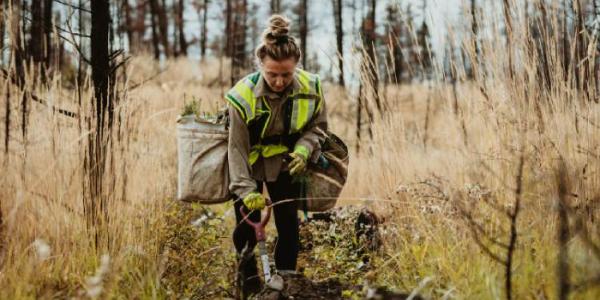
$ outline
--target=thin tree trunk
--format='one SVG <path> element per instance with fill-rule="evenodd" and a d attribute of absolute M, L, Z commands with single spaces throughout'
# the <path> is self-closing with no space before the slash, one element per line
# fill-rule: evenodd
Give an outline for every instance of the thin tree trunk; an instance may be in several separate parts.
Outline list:
<path fill-rule="evenodd" d="M 511 79 L 514 79 L 513 55 L 511 50 L 513 46 L 512 37 L 512 24 L 511 9 L 510 5 L 509 0 L 504 0 L 503 3 L 504 4 L 503 8 L 504 16 L 506 27 L 506 34 L 508 54 L 508 61 L 509 75 Z"/>
<path fill-rule="evenodd" d="M 361 81 L 359 85 L 358 99 L 357 108 L 356 115 L 357 113 L 356 120 L 356 152 L 359 153 L 361 149 L 360 148 L 361 141 L 362 119 L 362 109 L 364 98 L 364 89 L 362 81 Z"/>
<path fill-rule="evenodd" d="M 370 6 L 369 11 L 365 25 L 365 35 L 366 39 L 365 43 L 365 47 L 367 47 L 367 53 L 369 57 L 368 65 L 369 78 L 371 81 L 371 87 L 373 90 L 373 94 L 377 109 L 380 113 L 382 111 L 382 107 L 380 101 L 380 97 L 378 89 L 379 81 L 376 62 L 377 63 L 375 46 L 376 40 L 376 0 L 370 0 Z"/>
<path fill-rule="evenodd" d="M 281 11 L 281 1 L 279 0 L 271 0 L 270 3 L 271 10 L 271 14 L 279 14 Z"/>
<path fill-rule="evenodd" d="M 0 65 L 1 67 L 4 63 L 4 40 L 6 28 L 6 25 L 4 17 L 5 11 L 5 7 L 8 3 L 4 1 L 6 0 L 0 0 Z"/>
<path fill-rule="evenodd" d="M 142 47 L 146 31 L 146 27 L 145 22 L 146 21 L 147 9 L 146 0 L 138 0 L 137 4 L 136 13 L 135 20 L 136 18 L 135 25 L 135 31 L 134 29 L 135 37 L 135 46 L 140 50 L 145 51 L 150 50 L 146 48 L 146 46 Z"/>
<path fill-rule="evenodd" d="M 300 39 L 301 43 L 302 61 L 304 68 L 308 68 L 307 53 L 307 43 L 308 21 L 307 16 L 308 4 L 308 0 L 301 0 L 299 12 L 300 22 Z"/>
<path fill-rule="evenodd" d="M 163 52 L 167 58 L 171 54 L 168 40 L 168 26 L 165 13 L 165 9 L 162 5 L 158 3 L 158 0 L 150 0 L 151 12 L 153 16 L 153 35 L 156 35 L 157 40 L 161 43 L 163 48 Z"/>
<path fill-rule="evenodd" d="M 5 97 L 6 97 L 5 110 L 5 138 L 4 142 L 5 158 L 5 163 L 8 163 L 9 157 L 9 152 L 10 134 L 11 112 L 11 108 L 10 104 L 11 100 L 10 85 L 6 83 L 5 90 L 6 88 L 6 92 Z"/>
<path fill-rule="evenodd" d="M 342 17 L 343 15 L 343 11 L 342 0 L 333 0 L 334 14 L 335 25 L 336 35 L 336 40 L 338 60 L 339 73 L 338 82 L 341 86 L 345 86 L 344 74 L 343 55 L 343 21 Z"/>
<path fill-rule="evenodd" d="M 105 225 L 108 220 L 107 211 L 107 200 L 103 194 L 103 181 L 104 171 L 106 164 L 106 147 L 110 133 L 112 117 L 110 101 L 112 101 L 110 95 L 110 81 L 109 40 L 110 36 L 109 29 L 110 12 L 109 11 L 109 0 L 95 0 L 91 2 L 92 19 L 91 26 L 91 56 L 92 78 L 94 85 L 96 129 L 95 134 L 90 141 L 90 188 L 91 194 L 88 200 L 91 201 L 88 207 L 90 210 L 91 223 L 94 227 L 95 239 L 95 247 L 99 247 L 102 236 L 101 225 Z"/>
<path fill-rule="evenodd" d="M 235 1 L 233 0 L 227 0 L 226 3 L 226 25 L 225 32 L 226 36 L 225 51 L 226 56 L 232 58 L 233 54 L 233 50 L 232 52 L 233 47 L 232 42 L 233 42 L 232 21 L 232 13 L 233 15 L 232 6 L 232 1 Z"/>
<path fill-rule="evenodd" d="M 148 3 L 150 6 L 151 21 L 152 37 L 152 41 L 154 52 L 154 56 L 155 60 L 159 60 L 160 58 L 160 50 L 159 43 L 157 17 L 158 19 L 156 6 L 155 4 L 156 0 L 150 0 Z"/>
<path fill-rule="evenodd" d="M 169 44 L 168 37 L 168 33 L 169 23 L 167 18 L 166 7 L 166 0 L 162 0 L 162 4 L 157 4 L 159 8 L 158 12 L 158 19 L 159 23 L 158 23 L 160 31 L 160 38 L 164 51 L 165 55 L 168 57 L 172 56 L 173 52 Z M 152 0 L 156 2 L 158 0 Z"/>
<path fill-rule="evenodd" d="M 53 18 L 52 10 L 53 4 L 53 0 L 44 0 L 44 48 L 43 52 L 44 56 L 44 64 L 46 68 L 50 67 L 52 63 L 53 50 L 52 39 L 53 27 L 52 16 Z"/>
<path fill-rule="evenodd" d="M 595 85 L 594 92 L 594 96 L 593 98 L 596 103 L 600 102 L 599 101 L 600 87 L 600 77 L 598 56 L 597 54 L 593 56 L 594 60 L 592 61 L 593 65 L 593 71 L 594 87 Z M 599 6 L 597 2 L 599 0 L 593 0 L 594 18 L 595 20 L 599 20 L 600 16 L 600 10 Z M 598 42 L 597 36 L 599 32 L 598 31 L 598 27 L 596 27 L 594 34 L 595 42 Z"/>
<path fill-rule="evenodd" d="M 187 55 L 187 42 L 185 37 L 184 28 L 184 18 L 183 14 L 184 10 L 184 2 L 183 0 L 179 0 L 177 12 L 178 16 L 177 21 L 178 21 L 179 39 L 179 48 L 180 54 L 188 56 Z"/>
<path fill-rule="evenodd" d="M 235 84 L 239 79 L 241 75 L 240 72 L 246 65 L 246 43 L 247 11 L 247 0 L 237 0 L 232 8 L 233 9 L 232 22 L 231 26 L 232 30 L 231 37 L 232 41 L 230 43 L 232 47 L 231 72 L 231 85 Z"/>
<path fill-rule="evenodd" d="M 568 30 L 568 18 L 567 14 L 568 6 L 567 0 L 563 0 L 563 14 L 562 27 L 563 34 L 562 38 L 563 46 L 563 63 L 564 79 L 565 81 L 569 80 L 570 66 L 570 46 L 569 48 L 570 40 Z"/>
<path fill-rule="evenodd" d="M 471 0 L 471 29 L 472 33 L 473 45 L 475 52 L 475 58 L 472 64 L 471 69 L 471 73 L 470 75 L 473 79 L 476 75 L 475 73 L 479 64 L 480 60 L 480 55 L 478 37 L 478 33 L 479 29 L 477 17 L 477 9 L 476 0 Z"/>
<path fill-rule="evenodd" d="M 576 69 L 575 71 L 577 80 L 578 88 L 579 89 L 584 92 L 589 101 L 591 91 L 588 88 L 590 64 L 590 60 L 586 59 L 587 55 L 588 40 L 587 39 L 587 28 L 584 23 L 585 16 L 582 7 L 580 0 L 574 0 L 573 4 L 575 7 L 576 18 L 577 23 L 576 28 L 577 38 L 576 36 L 577 61 L 582 63 L 576 64 Z"/>
<path fill-rule="evenodd" d="M 201 57 L 204 58 L 205 56 L 206 51 L 207 35 L 207 18 L 208 4 L 209 4 L 208 0 L 204 0 L 203 11 L 202 23 L 201 32 L 200 44 L 201 52 Z"/>
<path fill-rule="evenodd" d="M 28 54 L 33 60 L 36 65 L 42 62 L 44 58 L 43 55 L 43 43 L 44 29 L 43 27 L 44 23 L 43 16 L 44 18 L 43 3 L 41 0 L 36 1 L 32 1 L 30 8 L 31 14 L 31 19 L 30 36 Z"/>
<path fill-rule="evenodd" d="M 560 161 L 560 167 L 557 176 L 558 189 L 557 187 L 558 197 L 557 214 L 558 220 L 557 229 L 558 255 L 558 259 L 556 267 L 556 274 L 558 283 L 557 288 L 558 299 L 563 300 L 567 300 L 570 292 L 570 273 L 568 259 L 568 244 L 570 239 L 568 213 L 568 207 L 567 196 L 569 192 L 567 184 L 567 176 L 565 168 L 564 161 Z"/>
<path fill-rule="evenodd" d="M 123 26 L 127 36 L 129 52 L 132 53 L 136 53 L 137 49 L 137 45 L 135 45 L 133 27 L 133 23 L 131 15 L 131 7 L 128 0 L 123 0 L 122 5 L 122 6 L 124 12 L 124 16 L 125 18 Z"/>

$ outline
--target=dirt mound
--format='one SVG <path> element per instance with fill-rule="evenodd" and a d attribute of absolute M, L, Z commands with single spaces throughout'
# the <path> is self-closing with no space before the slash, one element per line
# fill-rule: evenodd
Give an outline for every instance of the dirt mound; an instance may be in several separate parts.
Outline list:
<path fill-rule="evenodd" d="M 261 300 L 315 299 L 362 299 L 385 300 L 402 300 L 410 298 L 409 294 L 393 292 L 384 287 L 374 288 L 364 288 L 360 285 L 354 286 L 345 285 L 336 279 L 330 279 L 318 282 L 312 281 L 301 274 L 284 275 L 284 288 L 281 292 L 266 288 L 260 293 L 250 299 Z M 424 299 L 418 295 L 413 295 L 411 299 L 416 300 Z"/>
<path fill-rule="evenodd" d="M 281 292 L 266 288 L 251 299 L 272 300 L 297 299 L 343 299 L 342 294 L 344 290 L 344 286 L 336 279 L 331 279 L 319 282 L 312 281 L 301 274 L 295 274 L 291 275 L 284 275 L 284 288 Z"/>

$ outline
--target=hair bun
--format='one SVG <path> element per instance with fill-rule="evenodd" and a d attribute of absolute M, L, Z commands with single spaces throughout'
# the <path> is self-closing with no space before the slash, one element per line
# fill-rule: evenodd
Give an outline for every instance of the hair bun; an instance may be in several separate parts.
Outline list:
<path fill-rule="evenodd" d="M 269 19 L 269 23 L 268 30 L 271 35 L 275 38 L 282 37 L 286 37 L 288 36 L 289 28 L 290 21 L 286 18 L 281 15 L 272 15 Z"/>

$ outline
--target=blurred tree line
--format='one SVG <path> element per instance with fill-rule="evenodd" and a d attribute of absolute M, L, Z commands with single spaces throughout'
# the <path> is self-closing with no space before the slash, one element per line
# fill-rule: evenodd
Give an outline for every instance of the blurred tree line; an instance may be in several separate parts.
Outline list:
<path fill-rule="evenodd" d="M 360 32 L 360 42 L 352 41 L 352 49 L 364 50 L 372 64 L 371 71 L 376 75 L 373 81 L 393 84 L 423 80 L 431 76 L 436 56 L 443 60 L 444 72 L 451 77 L 455 75 L 450 62 L 460 61 L 467 72 L 466 77 L 473 78 L 483 50 L 481 20 L 485 0 L 464 0 L 462 23 L 455 25 L 455 36 L 449 36 L 445 52 L 436 54 L 431 47 L 431 33 L 427 20 L 427 0 L 418 1 L 400 0 L 333 0 L 326 2 L 303 0 L 271 0 L 267 3 L 245 0 L 212 1 L 208 0 L 109 0 L 109 52 L 123 49 L 128 54 L 151 53 L 156 60 L 189 55 L 190 46 L 197 47 L 199 56 L 204 59 L 210 49 L 213 56 L 231 57 L 231 81 L 236 81 L 244 70 L 253 67 L 252 51 L 260 40 L 263 25 L 258 22 L 266 18 L 256 13 L 262 5 L 268 5 L 268 13 L 284 13 L 294 21 L 292 34 L 299 38 L 303 53 L 302 61 L 305 68 L 315 71 L 321 71 L 315 48 L 311 48 L 308 37 L 316 33 L 315 26 L 330 26 L 335 29 L 335 42 L 337 50 L 336 75 L 338 84 L 344 85 L 344 55 L 352 55 L 345 47 L 349 34 Z M 25 66 L 33 63 L 44 81 L 55 70 L 73 81 L 80 61 L 79 54 L 84 57 L 83 64 L 90 54 L 90 35 L 91 9 L 89 1 L 71 0 L 0 0 L 0 63 L 5 69 L 12 62 L 17 71 L 17 80 L 22 81 Z M 560 50 L 561 66 L 572 71 L 576 85 L 583 86 L 588 79 L 581 75 L 580 69 L 597 68 L 593 62 L 575 63 L 584 59 L 588 51 L 587 47 L 598 34 L 599 0 L 550 0 L 516 1 L 502 0 L 504 19 L 508 34 L 511 19 L 517 10 L 514 6 L 523 5 L 535 48 L 544 64 L 539 71 L 545 79 L 545 85 L 549 85 L 550 42 Z M 310 13 L 324 8 L 331 12 L 330 22 L 312 21 Z M 191 11 L 197 16 L 197 32 L 185 31 Z M 474 57 L 465 52 L 465 46 L 459 43 L 469 35 L 476 53 Z M 208 22 L 222 24 L 223 33 L 209 32 Z M 558 22 L 559 27 L 551 26 L 553 21 Z M 506 34 L 507 42 L 511 42 L 510 35 Z"/>

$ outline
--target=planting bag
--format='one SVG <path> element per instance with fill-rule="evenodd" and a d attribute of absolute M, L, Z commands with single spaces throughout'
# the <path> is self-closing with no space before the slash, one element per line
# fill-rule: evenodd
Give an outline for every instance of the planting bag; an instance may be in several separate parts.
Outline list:
<path fill-rule="evenodd" d="M 306 201 L 300 204 L 299 208 L 309 212 L 322 212 L 330 209 L 334 207 L 346 181 L 348 173 L 349 156 L 347 147 L 342 140 L 333 133 L 327 132 L 325 141 L 321 148 L 321 156 L 316 164 L 309 164 L 307 175 L 306 188 Z"/>
<path fill-rule="evenodd" d="M 194 202 L 204 204 L 212 204 L 221 203 L 229 200 L 231 195 L 228 188 L 229 184 L 229 175 L 227 153 L 228 138 L 227 117 L 223 115 L 211 118 L 207 117 L 198 117 L 193 114 L 179 117 L 177 121 L 178 167 L 178 182 L 177 199 L 187 202 Z"/>

